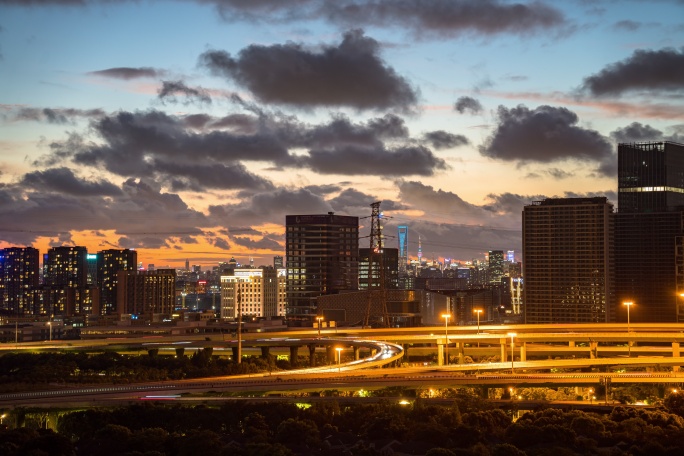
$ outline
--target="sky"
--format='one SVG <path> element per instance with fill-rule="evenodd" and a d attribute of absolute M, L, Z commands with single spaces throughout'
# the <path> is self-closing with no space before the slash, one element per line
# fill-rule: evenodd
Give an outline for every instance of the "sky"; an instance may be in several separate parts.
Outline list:
<path fill-rule="evenodd" d="M 416 257 L 419 236 L 424 259 L 482 260 L 489 250 L 514 250 L 521 261 L 521 215 L 525 205 L 550 197 L 605 196 L 616 205 L 617 143 L 666 140 L 684 143 L 684 0 L 568 0 L 558 1 L 452 0 L 0 0 L 0 247 L 33 246 L 44 252 L 52 246 L 85 245 L 90 253 L 113 248 L 132 248 L 145 265 L 180 267 L 187 261 L 207 268 L 234 257 L 241 263 L 272 264 L 273 255 L 284 255 L 284 215 L 333 213 L 360 217 L 362 248 L 367 244 L 372 202 L 381 201 L 385 247 L 397 247 L 397 225 L 409 225 L 409 255 Z"/>

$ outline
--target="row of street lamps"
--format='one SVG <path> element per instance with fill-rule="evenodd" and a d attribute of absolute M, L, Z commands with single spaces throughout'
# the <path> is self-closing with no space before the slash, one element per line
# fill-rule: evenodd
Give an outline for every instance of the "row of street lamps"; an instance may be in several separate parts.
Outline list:
<path fill-rule="evenodd" d="M 445 319 L 445 365 L 448 365 L 448 342 L 449 344 L 448 337 L 448 321 L 450 317 L 451 319 L 451 314 L 445 313 L 440 316 Z M 480 335 L 480 316 L 483 312 L 483 310 L 478 308 L 473 310 L 473 314 L 474 312 L 477 316 L 477 334 Z M 478 348 L 479 346 L 479 340 L 478 342 Z"/>

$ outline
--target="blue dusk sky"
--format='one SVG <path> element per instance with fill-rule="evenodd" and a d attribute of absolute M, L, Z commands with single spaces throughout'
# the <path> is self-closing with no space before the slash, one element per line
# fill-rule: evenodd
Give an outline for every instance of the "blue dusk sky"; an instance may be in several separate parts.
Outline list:
<path fill-rule="evenodd" d="M 396 225 L 409 225 L 410 254 L 415 257 L 420 234 L 424 259 L 482 260 L 489 249 L 521 250 L 521 215 L 524 205 L 548 197 L 605 196 L 616 203 L 617 142 L 684 140 L 684 0 L 566 0 L 562 1 L 334 0 L 0 0 L 0 247 L 32 245 L 44 251 L 56 245 L 86 245 L 91 252 L 111 248 L 136 248 L 144 264 L 179 266 L 186 262 L 210 266 L 233 257 L 263 265 L 284 252 L 284 215 L 334 212 L 367 218 L 373 201 L 382 201 L 387 246 L 396 247 Z M 361 218 L 362 235 L 368 235 L 369 219 Z"/>

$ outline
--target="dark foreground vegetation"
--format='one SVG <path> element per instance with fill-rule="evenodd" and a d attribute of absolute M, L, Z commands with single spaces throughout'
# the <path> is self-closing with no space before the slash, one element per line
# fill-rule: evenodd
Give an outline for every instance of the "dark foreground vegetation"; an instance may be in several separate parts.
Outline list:
<path fill-rule="evenodd" d="M 216 407 L 202 406 L 187 407 L 144 403 L 116 409 L 76 411 L 60 416 L 57 432 L 24 428 L 0 431 L 0 454 L 9 456 L 30 455 L 101 455 L 156 456 L 225 455 L 248 456 L 311 455 L 414 455 L 441 456 L 458 455 L 501 456 L 632 455 L 637 456 L 684 455 L 684 399 L 675 394 L 668 397 L 662 410 L 653 411 L 619 406 L 606 416 L 574 410 L 542 409 L 524 414 L 514 421 L 511 415 L 465 393 L 456 393 L 451 405 L 430 405 L 420 398 L 407 405 L 400 405 L 396 399 L 373 404 L 340 407 L 337 402 L 317 403 L 307 408 L 290 403 L 231 403 Z"/>
<path fill-rule="evenodd" d="M 175 356 L 159 356 L 156 350 L 152 350 L 142 355 L 124 355 L 113 352 L 95 353 L 10 353 L 0 356 L 0 392 L 6 392 L 47 387 L 51 384 L 106 384 L 186 379 L 214 376 L 245 374 L 291 368 L 288 361 L 276 361 L 274 357 L 266 359 L 259 357 L 244 357 L 242 364 L 234 364 L 228 359 L 212 355 L 212 348 L 199 350 L 188 357 L 181 349 Z"/>

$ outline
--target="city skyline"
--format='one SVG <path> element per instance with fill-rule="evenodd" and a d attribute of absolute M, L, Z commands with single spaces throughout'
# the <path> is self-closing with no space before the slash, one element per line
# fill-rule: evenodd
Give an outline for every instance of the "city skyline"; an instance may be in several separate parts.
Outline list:
<path fill-rule="evenodd" d="M 85 246 L 91 251 L 132 248 L 145 265 L 180 267 L 187 261 L 207 267 L 233 257 L 268 264 L 285 250 L 285 214 L 335 214 L 368 217 L 373 201 L 382 201 L 385 232 L 395 236 L 398 224 L 410 227 L 409 254 L 415 258 L 419 238 L 424 258 L 483 259 L 489 250 L 521 250 L 521 216 L 524 205 L 547 198 L 604 196 L 616 204 L 617 143 L 653 140 L 684 142 L 683 72 L 684 4 L 677 1 L 460 2 L 358 1 L 246 2 L 186 0 L 168 3 L 48 0 L 37 2 L 0 0 L 0 66 L 3 72 L 0 107 L 0 247 L 33 246 L 44 252 L 51 246 Z M 368 233 L 367 217 L 361 221 L 361 237 Z M 397 240 L 389 238 L 384 245 L 397 248 Z"/>

